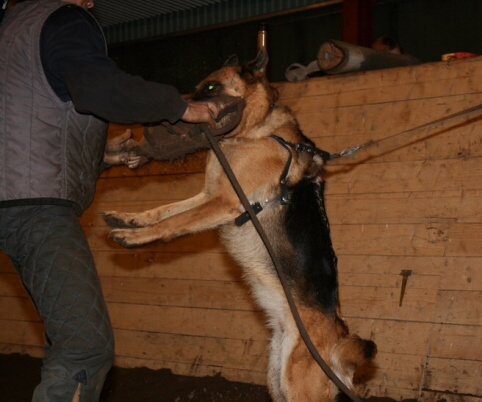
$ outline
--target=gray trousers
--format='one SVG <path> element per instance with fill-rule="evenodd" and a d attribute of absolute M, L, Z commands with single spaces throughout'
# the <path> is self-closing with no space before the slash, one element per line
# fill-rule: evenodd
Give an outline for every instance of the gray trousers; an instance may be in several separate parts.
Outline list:
<path fill-rule="evenodd" d="M 92 255 L 83 231 L 74 212 L 71 208 L 59 206 L 20 206 L 16 207 L 0 208 L 0 249 L 8 255 L 16 268 L 44 323 L 46 343 L 41 376 L 41 383 L 36 387 L 32 400 L 36 402 L 63 402 L 72 401 L 75 393 L 80 393 L 79 401 L 84 402 L 98 401 L 106 375 L 112 365 L 114 345 L 112 328 Z"/>

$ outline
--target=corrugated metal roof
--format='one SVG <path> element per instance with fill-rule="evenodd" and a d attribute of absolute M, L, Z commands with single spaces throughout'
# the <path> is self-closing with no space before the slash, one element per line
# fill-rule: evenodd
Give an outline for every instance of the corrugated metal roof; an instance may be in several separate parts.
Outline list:
<path fill-rule="evenodd" d="M 92 11 L 102 26 L 105 28 L 115 25 L 138 20 L 160 16 L 185 10 L 190 10 L 218 3 L 225 2 L 228 0 L 140 0 L 95 0 L 95 6 Z"/>
<path fill-rule="evenodd" d="M 110 44 L 155 37 L 218 25 L 236 22 L 306 6 L 325 5 L 342 2 L 339 0 L 218 0 L 95 0 L 95 7 L 91 10 L 104 30 L 107 40 Z"/>

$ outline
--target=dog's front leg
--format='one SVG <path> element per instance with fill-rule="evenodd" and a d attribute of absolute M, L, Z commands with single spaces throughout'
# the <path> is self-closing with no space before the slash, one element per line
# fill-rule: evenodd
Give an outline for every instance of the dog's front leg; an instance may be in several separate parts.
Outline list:
<path fill-rule="evenodd" d="M 206 202 L 194 208 L 188 209 L 183 212 L 173 214 L 169 217 L 151 225 L 139 228 L 113 229 L 110 231 L 109 236 L 119 243 L 126 247 L 132 247 L 156 241 L 167 241 L 183 235 L 199 232 L 216 228 L 232 221 L 239 215 L 239 210 L 236 203 L 228 202 L 224 197 L 220 196 L 211 198 Z M 171 208 L 175 208 L 175 204 L 171 204 Z"/>
<path fill-rule="evenodd" d="M 202 192 L 191 198 L 177 202 L 164 205 L 146 211 L 133 213 L 113 211 L 106 211 L 101 214 L 105 222 L 110 226 L 116 228 L 139 228 L 152 225 L 171 216 L 196 207 L 204 203 L 209 199 L 205 192 Z"/>

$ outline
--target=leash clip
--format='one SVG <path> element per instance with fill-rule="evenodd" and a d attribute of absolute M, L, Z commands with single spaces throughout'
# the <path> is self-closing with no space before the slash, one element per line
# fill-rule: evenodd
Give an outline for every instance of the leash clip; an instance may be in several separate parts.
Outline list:
<path fill-rule="evenodd" d="M 347 147 L 343 149 L 337 154 L 332 154 L 329 159 L 335 159 L 343 157 L 347 157 L 351 156 L 361 149 L 370 144 L 374 142 L 371 140 L 367 142 L 360 145 L 351 147 Z"/>

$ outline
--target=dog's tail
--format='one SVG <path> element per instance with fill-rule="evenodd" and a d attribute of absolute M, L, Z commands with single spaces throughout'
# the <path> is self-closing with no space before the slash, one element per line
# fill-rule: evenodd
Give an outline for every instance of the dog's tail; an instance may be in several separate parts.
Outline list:
<path fill-rule="evenodd" d="M 375 356 L 377 352 L 376 344 L 372 341 L 362 339 L 356 335 L 350 335 L 340 340 L 332 349 L 331 359 L 335 373 L 346 386 L 350 389 L 354 389 L 353 380 L 354 374 L 357 368 L 368 365 Z"/>

